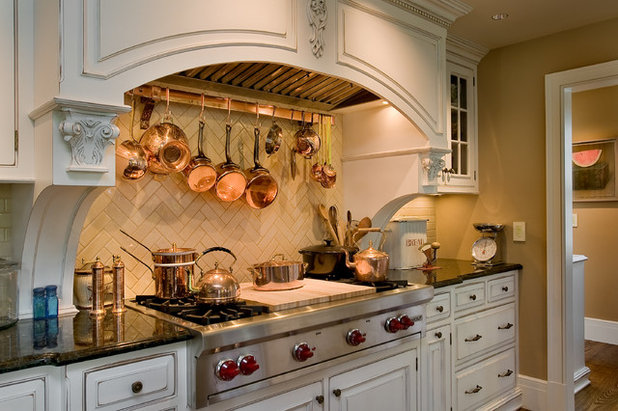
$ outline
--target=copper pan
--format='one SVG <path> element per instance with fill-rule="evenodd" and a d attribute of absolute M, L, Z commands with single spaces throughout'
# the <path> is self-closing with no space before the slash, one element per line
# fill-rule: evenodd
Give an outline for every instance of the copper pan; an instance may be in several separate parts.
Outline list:
<path fill-rule="evenodd" d="M 277 196 L 278 192 L 278 186 L 277 182 L 267 169 L 262 166 L 259 162 L 259 140 L 260 132 L 258 127 L 254 128 L 254 167 L 246 170 L 245 173 L 248 179 L 247 185 L 245 191 L 245 198 L 250 207 L 257 209 L 265 208 L 273 202 Z"/>
<path fill-rule="evenodd" d="M 210 159 L 204 155 L 202 147 L 203 147 L 203 132 L 205 124 L 204 120 L 200 118 L 199 122 L 198 141 L 198 156 L 192 158 L 190 163 L 183 171 L 183 173 L 187 179 L 187 182 L 190 189 L 196 192 L 204 192 L 212 188 L 216 181 L 217 173 Z"/>

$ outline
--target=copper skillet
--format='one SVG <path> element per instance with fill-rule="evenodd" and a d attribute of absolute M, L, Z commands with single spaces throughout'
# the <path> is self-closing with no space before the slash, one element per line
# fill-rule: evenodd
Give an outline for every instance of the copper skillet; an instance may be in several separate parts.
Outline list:
<path fill-rule="evenodd" d="M 254 129 L 254 167 L 246 170 L 245 173 L 249 179 L 245 191 L 245 198 L 250 207 L 257 209 L 261 209 L 266 207 L 274 201 L 278 193 L 278 184 L 270 172 L 259 163 L 259 140 L 260 132 L 257 126 Z"/>
<path fill-rule="evenodd" d="M 198 142 L 198 156 L 192 158 L 188 166 L 183 171 L 190 189 L 196 192 L 204 192 L 209 190 L 216 183 L 217 173 L 210 159 L 204 155 L 202 148 L 203 144 L 203 132 L 205 124 L 204 120 L 200 117 L 199 121 Z"/>
<path fill-rule="evenodd" d="M 229 97 L 227 103 L 228 109 L 228 113 L 226 125 L 226 144 L 225 148 L 226 162 L 216 165 L 217 177 L 214 187 L 216 196 L 223 201 L 228 202 L 234 201 L 241 197 L 245 190 L 247 184 L 247 180 L 240 167 L 231 160 L 230 153 L 231 126 L 230 119 L 231 103 Z"/>

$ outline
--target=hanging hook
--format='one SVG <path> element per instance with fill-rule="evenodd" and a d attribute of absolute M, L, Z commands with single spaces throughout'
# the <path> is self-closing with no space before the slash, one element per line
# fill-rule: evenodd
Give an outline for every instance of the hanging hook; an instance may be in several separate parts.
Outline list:
<path fill-rule="evenodd" d="M 167 118 L 171 119 L 171 114 L 169 108 L 170 92 L 169 88 L 166 88 L 166 107 L 164 115 L 165 118 Z"/>
<path fill-rule="evenodd" d="M 135 97 L 133 93 L 131 93 L 131 120 L 129 132 L 131 140 L 135 142 L 137 142 L 134 137 L 133 127 L 134 123 L 135 113 Z"/>
<path fill-rule="evenodd" d="M 201 97 L 201 110 L 199 115 L 199 119 L 200 121 L 204 121 L 205 102 L 205 96 L 202 92 Z"/>
<path fill-rule="evenodd" d="M 273 105 L 272 116 L 272 121 L 276 120 L 275 119 L 276 106 Z"/>
<path fill-rule="evenodd" d="M 256 123 L 255 127 L 258 128 L 259 128 L 259 111 L 260 107 L 258 102 L 256 102 Z"/>
<path fill-rule="evenodd" d="M 228 96 L 227 101 L 227 108 L 228 112 L 227 117 L 227 122 L 228 126 L 230 124 L 231 106 L 231 100 Z"/>

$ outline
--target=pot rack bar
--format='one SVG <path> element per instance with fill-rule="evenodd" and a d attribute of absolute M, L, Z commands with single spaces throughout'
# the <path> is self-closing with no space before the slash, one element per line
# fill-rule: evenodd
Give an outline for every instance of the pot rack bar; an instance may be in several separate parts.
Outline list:
<path fill-rule="evenodd" d="M 231 98 L 230 101 L 230 108 L 232 111 L 256 114 L 256 109 L 259 105 L 259 115 L 267 118 L 272 117 L 274 109 L 274 117 L 283 119 L 310 122 L 317 122 L 319 113 L 330 118 L 331 124 L 334 125 L 334 119 L 333 115 L 316 112 L 281 108 L 274 105 L 260 104 L 256 102 L 248 102 Z M 166 101 L 166 88 L 149 85 L 143 85 L 132 90 L 127 94 L 148 98 L 156 102 Z M 184 91 L 176 90 L 169 88 L 169 102 L 180 103 L 202 106 L 202 94 Z M 204 94 L 204 106 L 209 108 L 228 110 L 228 98 Z"/>

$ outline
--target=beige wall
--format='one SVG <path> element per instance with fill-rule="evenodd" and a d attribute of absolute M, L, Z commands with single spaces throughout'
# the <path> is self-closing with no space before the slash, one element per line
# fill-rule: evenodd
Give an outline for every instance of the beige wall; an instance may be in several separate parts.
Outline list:
<path fill-rule="evenodd" d="M 585 264 L 585 316 L 605 320 L 618 321 L 618 303 L 615 297 L 615 291 L 618 287 L 618 278 L 615 274 L 618 260 L 618 202 L 574 202 L 573 211 L 578 217 L 578 226 L 573 229 L 574 253 L 586 255 L 589 259 Z M 573 141 L 587 141 L 618 137 L 618 86 L 614 86 L 582 92 L 574 93 L 572 99 L 572 115 Z"/>
<path fill-rule="evenodd" d="M 439 199 L 436 206 L 437 236 L 442 244 L 442 256 L 470 259 L 469 249 L 477 234 L 472 226 L 472 222 L 487 221 L 506 224 L 506 251 L 508 261 L 520 263 L 524 266 L 520 280 L 520 373 L 543 380 L 547 378 L 546 316 L 545 135 L 544 75 L 550 73 L 618 59 L 618 42 L 613 41 L 618 35 L 618 19 L 605 22 L 494 50 L 481 61 L 478 71 L 479 133 L 479 182 L 481 195 L 475 196 L 445 196 Z M 526 221 L 526 242 L 512 243 L 512 221 Z"/>

